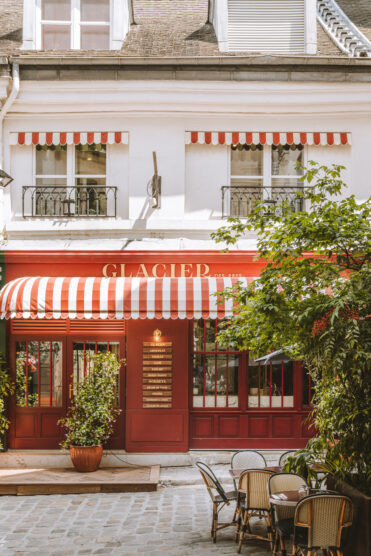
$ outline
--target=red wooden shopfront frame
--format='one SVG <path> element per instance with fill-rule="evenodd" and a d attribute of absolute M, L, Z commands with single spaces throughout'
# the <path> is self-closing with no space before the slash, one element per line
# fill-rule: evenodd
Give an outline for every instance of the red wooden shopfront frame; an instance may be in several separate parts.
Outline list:
<path fill-rule="evenodd" d="M 120 383 L 120 396 L 124 410 L 118 420 L 117 433 L 112 440 L 111 447 L 138 452 L 183 452 L 189 449 L 283 448 L 296 448 L 304 446 L 313 433 L 306 421 L 309 409 L 302 404 L 303 372 L 300 363 L 295 363 L 294 376 L 294 408 L 248 408 L 248 355 L 241 352 L 238 376 L 238 407 L 216 408 L 192 408 L 192 389 L 193 321 L 150 320 L 127 320 L 121 333 L 112 332 L 112 321 L 100 321 L 94 333 L 94 321 L 70 321 L 62 334 L 58 329 L 60 321 L 44 321 L 49 329 L 42 332 L 35 321 L 24 321 L 25 331 L 21 333 L 8 324 L 8 357 L 14 372 L 14 349 L 16 340 L 41 339 L 61 340 L 64 346 L 63 411 L 58 408 L 16 408 L 13 400 L 10 410 L 11 425 L 10 434 L 10 448 L 57 448 L 60 440 L 53 432 L 56 422 L 68 405 L 69 377 L 68 365 L 72 355 L 72 342 L 77 341 L 120 341 L 120 356 L 127 355 L 127 369 L 122 371 Z M 104 275 L 131 276 L 205 276 L 258 276 L 265 262 L 255 260 L 255 252 L 244 252 L 223 254 L 218 252 L 104 252 L 6 252 L 7 280 L 23 276 L 100 276 Z M 174 372 L 176 394 L 172 409 L 142 409 L 139 394 L 142 378 L 138 357 L 143 341 L 148 341 L 154 328 L 162 328 L 177 347 L 175 351 Z M 49 436 L 42 438 L 43 422 Z"/>

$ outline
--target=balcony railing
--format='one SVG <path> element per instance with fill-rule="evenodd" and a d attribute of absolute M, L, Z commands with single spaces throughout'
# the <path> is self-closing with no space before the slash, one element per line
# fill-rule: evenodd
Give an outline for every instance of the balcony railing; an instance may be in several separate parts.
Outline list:
<path fill-rule="evenodd" d="M 287 202 L 289 208 L 294 212 L 298 212 L 303 210 L 304 200 L 296 195 L 300 192 L 303 192 L 303 188 L 292 186 L 278 186 L 270 187 L 237 185 L 235 186 L 222 186 L 222 214 L 223 218 L 230 217 L 247 217 L 258 203 L 263 202 L 267 208 L 267 214 L 278 210 L 282 210 L 282 204 Z"/>
<path fill-rule="evenodd" d="M 41 218 L 96 217 L 116 217 L 117 203 L 117 187 L 95 186 L 73 186 L 75 187 L 47 185 L 49 186 L 23 186 L 22 199 L 22 213 L 24 218 L 28 217 Z"/>

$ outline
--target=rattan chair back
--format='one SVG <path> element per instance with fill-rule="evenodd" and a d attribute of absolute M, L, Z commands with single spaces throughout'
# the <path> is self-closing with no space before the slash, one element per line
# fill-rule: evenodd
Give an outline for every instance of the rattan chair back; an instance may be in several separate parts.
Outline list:
<path fill-rule="evenodd" d="M 287 463 L 288 458 L 294 455 L 295 453 L 295 451 L 285 451 L 280 457 L 279 462 L 279 466 L 282 467 Z"/>
<path fill-rule="evenodd" d="M 241 450 L 234 453 L 231 460 L 231 465 L 232 469 L 252 469 L 263 468 L 267 466 L 266 461 L 263 455 L 256 451 L 252 450 Z"/>
<path fill-rule="evenodd" d="M 353 505 L 351 499 L 342 495 L 326 494 L 308 496 L 297 504 L 294 521 L 295 527 L 294 540 L 294 544 L 311 548 L 323 548 L 321 549 L 335 548 L 340 550 L 343 531 L 352 524 L 353 516 Z"/>
<path fill-rule="evenodd" d="M 274 494 L 285 491 L 299 490 L 300 487 L 306 487 L 307 484 L 304 478 L 297 474 L 289 473 L 278 473 L 271 476 L 268 481 L 268 495 Z M 274 505 L 275 519 L 280 520 L 291 518 L 293 518 L 295 513 L 295 507 L 279 505 Z"/>
<path fill-rule="evenodd" d="M 214 502 L 215 496 L 215 492 L 225 501 L 227 501 L 227 497 L 225 491 L 212 470 L 209 466 L 202 462 L 196 462 L 196 466 L 197 466 L 199 470 L 207 488 L 210 496 Z"/>
<path fill-rule="evenodd" d="M 243 472 L 239 479 L 238 490 L 244 492 L 246 497 L 245 500 L 245 506 L 247 509 L 264 510 L 269 510 L 269 506 L 268 491 L 267 487 L 269 478 L 272 476 L 273 472 L 268 470 L 256 469 L 251 469 Z"/>

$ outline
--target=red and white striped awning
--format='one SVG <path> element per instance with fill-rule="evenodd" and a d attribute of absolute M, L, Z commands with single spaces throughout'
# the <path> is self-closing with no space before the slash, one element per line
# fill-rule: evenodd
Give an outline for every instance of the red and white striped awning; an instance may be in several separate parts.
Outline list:
<path fill-rule="evenodd" d="M 71 145 L 100 143 L 101 144 L 128 144 L 128 132 L 19 132 L 10 134 L 10 145 L 49 145 Z"/>
<path fill-rule="evenodd" d="M 147 278 L 63 277 L 22 277 L 7 283 L 0 292 L 0 318 L 97 319 L 168 319 L 223 318 L 233 315 L 233 304 L 230 299 L 219 304 L 215 293 L 231 287 L 239 281 L 244 286 L 252 282 L 254 278 L 207 277 L 203 278 Z"/>
<path fill-rule="evenodd" d="M 311 133 L 305 132 L 242 132 L 222 132 L 186 131 L 186 144 L 230 145 L 242 144 L 253 145 L 251 144 L 272 145 L 285 145 L 285 144 L 329 146 L 336 145 L 351 145 L 351 133 L 329 132 L 315 132 Z"/>

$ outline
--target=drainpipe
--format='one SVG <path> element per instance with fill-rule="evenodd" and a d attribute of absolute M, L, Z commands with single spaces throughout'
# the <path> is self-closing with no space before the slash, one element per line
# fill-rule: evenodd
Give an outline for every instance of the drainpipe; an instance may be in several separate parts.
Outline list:
<path fill-rule="evenodd" d="M 12 77 L 12 89 L 6 101 L 0 111 L 0 169 L 3 169 L 4 161 L 3 129 L 3 124 L 5 117 L 19 93 L 20 82 L 19 73 L 19 65 L 13 62 Z M 0 353 L 5 359 L 6 355 L 6 329 L 4 320 L 0 320 Z M 5 254 L 3 249 L 0 249 L 0 288 L 4 286 L 6 282 Z M 3 188 L 0 188 L 0 219 L 3 219 L 3 209 L 4 211 L 3 202 Z M 5 225 L 4 227 L 4 233 L 5 231 Z"/>

